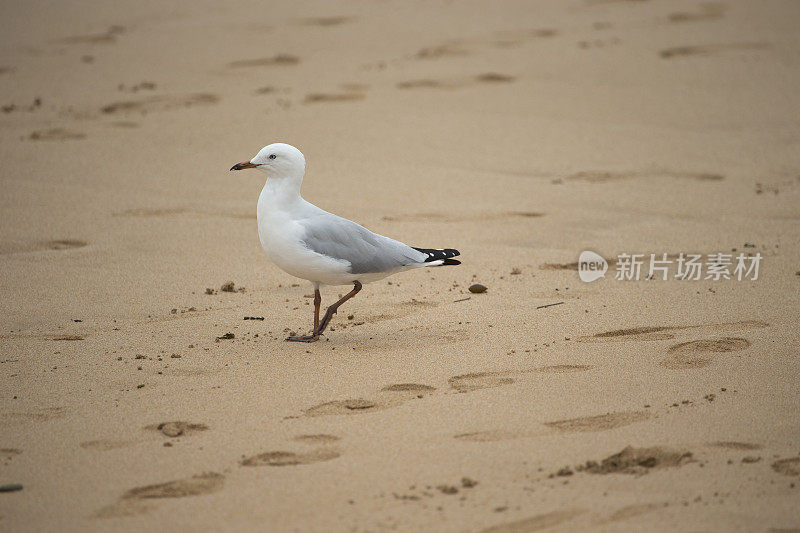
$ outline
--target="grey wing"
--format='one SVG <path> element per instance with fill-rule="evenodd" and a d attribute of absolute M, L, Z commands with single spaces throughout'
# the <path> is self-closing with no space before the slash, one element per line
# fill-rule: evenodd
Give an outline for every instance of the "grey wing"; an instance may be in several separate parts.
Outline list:
<path fill-rule="evenodd" d="M 302 221 L 306 234 L 302 240 L 307 248 L 317 253 L 340 260 L 347 260 L 351 265 L 351 272 L 356 274 L 388 272 L 424 262 L 426 258 L 424 254 L 398 241 L 374 233 L 350 220 L 326 212 Z"/>

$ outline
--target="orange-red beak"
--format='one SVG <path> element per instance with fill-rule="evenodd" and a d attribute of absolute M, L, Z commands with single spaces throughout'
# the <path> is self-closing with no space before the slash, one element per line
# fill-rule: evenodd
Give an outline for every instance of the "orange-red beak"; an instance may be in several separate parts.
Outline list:
<path fill-rule="evenodd" d="M 257 165 L 253 164 L 249 161 L 244 161 L 246 162 L 240 162 L 233 166 L 230 170 L 232 171 L 236 170 L 240 170 L 257 167 Z"/>

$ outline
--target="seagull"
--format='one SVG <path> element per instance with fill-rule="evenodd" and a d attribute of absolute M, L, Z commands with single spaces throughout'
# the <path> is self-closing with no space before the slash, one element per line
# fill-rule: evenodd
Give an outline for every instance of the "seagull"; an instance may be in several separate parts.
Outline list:
<path fill-rule="evenodd" d="M 364 284 L 376 281 L 399 272 L 423 267 L 461 264 L 452 257 L 461 255 L 458 250 L 415 248 L 393 239 L 372 232 L 357 223 L 328 212 L 304 200 L 300 191 L 305 172 L 305 157 L 296 147 L 282 143 L 275 143 L 262 148 L 253 159 L 235 164 L 230 170 L 257 169 L 267 174 L 267 180 L 260 194 L 257 206 L 258 233 L 261 244 L 270 259 L 280 268 L 291 275 L 311 282 L 314 289 L 314 326 L 310 335 L 290 336 L 286 341 L 313 342 L 318 340 L 341 305 L 359 292 Z M 352 285 L 353 289 L 328 308 L 320 321 L 321 294 L 321 285 Z"/>

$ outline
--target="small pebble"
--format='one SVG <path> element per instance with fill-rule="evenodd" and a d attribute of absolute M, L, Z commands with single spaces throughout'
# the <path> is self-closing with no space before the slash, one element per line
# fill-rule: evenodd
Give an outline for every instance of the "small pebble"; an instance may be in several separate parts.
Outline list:
<path fill-rule="evenodd" d="M 478 294 L 479 293 L 483 293 L 487 291 L 487 287 L 481 284 L 477 283 L 469 286 L 468 290 L 472 293 Z"/>

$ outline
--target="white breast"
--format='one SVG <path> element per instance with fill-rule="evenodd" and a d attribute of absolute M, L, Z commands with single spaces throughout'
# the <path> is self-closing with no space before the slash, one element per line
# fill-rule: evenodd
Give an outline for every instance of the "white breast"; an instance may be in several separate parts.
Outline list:
<path fill-rule="evenodd" d="M 257 210 L 257 217 L 259 238 L 263 248 L 271 260 L 280 268 L 295 277 L 326 285 L 342 285 L 352 283 L 354 277 L 349 271 L 349 264 L 345 261 L 339 261 L 316 253 L 305 247 L 302 243 L 304 228 L 298 222 L 310 204 L 299 198 L 295 201 L 274 197 L 266 186 L 260 195 Z"/>

